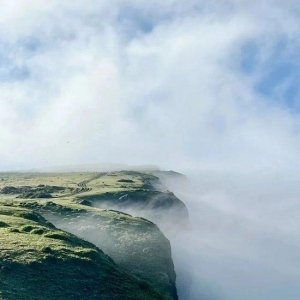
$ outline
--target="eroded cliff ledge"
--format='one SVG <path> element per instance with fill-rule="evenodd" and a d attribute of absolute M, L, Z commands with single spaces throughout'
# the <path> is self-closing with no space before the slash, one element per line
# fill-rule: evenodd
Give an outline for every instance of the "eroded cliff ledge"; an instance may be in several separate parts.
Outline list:
<path fill-rule="evenodd" d="M 64 276 L 67 282 L 55 292 L 61 291 L 64 299 L 78 299 L 78 294 L 85 293 L 85 299 L 116 299 L 122 293 L 122 299 L 178 299 L 176 287 L 176 279 L 170 243 L 160 229 L 165 233 L 188 228 L 188 212 L 182 201 L 164 187 L 156 176 L 149 172 L 121 171 L 120 172 L 84 173 L 30 173 L 2 174 L 0 203 L 2 212 L 11 210 L 10 223 L 4 221 L 7 215 L 0 213 L 0 220 L 4 225 L 0 229 L 5 232 L 3 244 L 9 243 L 14 246 L 14 250 L 6 254 L 8 258 L 14 256 L 18 264 L 18 272 L 8 280 L 8 273 L 0 272 L 2 281 L 0 299 L 26 299 L 25 295 L 36 289 L 39 284 L 44 285 L 49 295 L 42 299 L 54 299 L 49 296 L 54 286 L 59 283 L 59 276 Z M 25 207 L 27 213 L 32 214 L 36 220 L 25 218 L 22 222 L 14 214 L 25 211 Z M 13 298 L 12 295 L 18 295 L 18 291 L 9 284 L 10 280 L 20 283 L 20 298 Z M 80 270 L 78 282 L 85 282 L 88 287 L 82 287 L 70 278 L 76 275 L 76 270 Z M 23 254 L 30 256 L 33 263 L 19 263 Z M 89 266 L 90 271 L 81 266 L 81 261 L 89 260 L 94 269 Z M 83 253 L 91 251 L 95 257 L 87 258 L 78 251 L 78 247 L 83 249 Z M 56 277 L 52 264 L 48 261 L 50 256 L 54 263 L 60 275 Z M 105 273 L 100 267 L 102 259 L 106 261 Z M 29 226 L 27 231 L 11 228 L 19 228 L 15 223 L 23 227 Z M 77 258 L 73 261 L 67 259 L 67 253 Z M 59 244 L 53 251 L 52 240 Z M 35 243 L 40 246 L 39 240 L 45 245 L 41 248 L 35 247 Z M 65 236 L 66 240 L 52 237 L 54 236 Z M 26 245 L 22 255 L 19 248 Z M 71 267 L 63 274 L 69 262 Z M 38 197 L 46 192 L 48 197 Z M 71 244 L 65 245 L 67 240 L 72 240 Z M 117 274 L 116 280 L 109 274 Z M 35 197 L 27 197 L 29 192 Z M 49 238 L 49 230 L 54 232 Z M 28 272 L 32 277 L 25 276 Z M 102 278 L 100 274 L 107 274 Z M 95 283 L 99 281 L 100 287 Z M 19 239 L 24 244 L 19 244 Z M 14 265 L 14 260 L 9 263 Z M 24 278 L 18 274 L 24 274 Z"/>

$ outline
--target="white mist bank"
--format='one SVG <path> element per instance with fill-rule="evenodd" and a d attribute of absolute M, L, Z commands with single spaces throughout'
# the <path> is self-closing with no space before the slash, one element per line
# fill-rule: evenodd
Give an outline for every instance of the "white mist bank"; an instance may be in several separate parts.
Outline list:
<path fill-rule="evenodd" d="M 300 299 L 300 238 L 299 234 L 300 224 L 299 218 L 300 212 L 300 204 L 299 200 L 300 190 L 295 174 L 228 174 L 214 174 L 206 172 L 190 175 L 188 182 L 164 182 L 188 207 L 193 228 L 191 241 L 183 240 L 180 249 L 172 249 L 180 257 L 189 257 L 189 265 L 193 266 L 194 276 L 191 299 L 198 300 L 251 300 L 255 299 L 264 300 Z"/>

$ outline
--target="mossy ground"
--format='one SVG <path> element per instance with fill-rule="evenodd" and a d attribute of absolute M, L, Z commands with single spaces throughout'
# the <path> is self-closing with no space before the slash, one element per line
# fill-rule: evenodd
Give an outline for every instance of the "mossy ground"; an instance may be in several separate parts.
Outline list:
<path fill-rule="evenodd" d="M 129 278 L 133 276 L 145 283 L 144 288 L 157 295 L 151 299 L 177 299 L 174 266 L 172 261 L 170 244 L 155 224 L 142 218 L 136 218 L 119 212 L 91 207 L 99 200 L 109 198 L 109 208 L 120 209 L 112 204 L 117 200 L 128 193 L 131 204 L 141 203 L 149 207 L 149 202 L 153 205 L 159 205 L 161 209 L 167 210 L 175 204 L 185 209 L 180 200 L 167 191 L 162 191 L 158 178 L 149 173 L 125 171 L 122 172 L 98 173 L 64 173 L 56 174 L 24 173 L 12 174 L 4 173 L 0 174 L 0 190 L 6 186 L 13 186 L 17 187 L 26 186 L 36 187 L 40 185 L 51 186 L 60 186 L 64 188 L 60 193 L 53 193 L 51 199 L 28 199 L 16 198 L 16 195 L 0 195 L 0 203 L 17 207 L 25 207 L 37 212 L 53 223 L 59 228 L 72 233 L 95 244 L 113 259 L 117 266 L 110 260 L 106 263 L 115 268 L 122 268 L 124 274 Z M 64 264 L 60 274 L 75 257 L 74 267 L 69 268 L 71 274 L 77 275 L 75 270 L 86 273 L 75 264 L 90 261 L 85 256 L 81 256 L 82 240 L 77 237 L 76 246 L 71 241 L 75 236 L 51 228 L 51 224 L 45 220 L 28 220 L 21 226 L 11 226 L 4 217 L 0 224 L 0 230 L 7 233 L 7 240 L 3 240 L 4 245 L 10 244 L 8 236 L 16 238 L 11 244 L 16 249 L 6 255 L 18 257 L 27 256 L 22 265 L 31 268 L 30 259 L 39 264 L 40 257 L 46 257 L 42 264 L 37 265 L 41 267 L 46 265 L 50 268 L 52 264 L 47 262 L 49 258 Z M 120 299 L 147 299 L 144 291 L 138 296 L 128 290 Z M 104 282 L 102 277 L 94 270 L 91 282 Z M 108 298 L 91 298 L 83 299 L 117 299 L 115 295 L 119 295 L 117 290 Z M 114 277 L 107 276 L 103 290 L 106 284 L 110 288 L 109 283 Z M 44 275 L 43 280 L 54 284 L 53 280 Z M 122 286 L 127 287 L 131 284 L 126 281 L 122 282 L 118 280 Z M 77 299 L 67 294 L 60 299 Z M 23 214 L 24 210 L 20 209 L 13 212 Z M 39 215 L 28 212 L 33 218 Z M 63 289 L 67 290 L 71 280 Z M 36 298 L 40 299 L 57 299 L 59 298 Z M 153 202 L 153 197 L 160 200 Z M 139 280 L 137 286 L 136 290 L 139 291 Z M 24 299 L 22 298 L 4 298 L 8 299 Z M 96 248 L 90 244 L 91 250 Z M 45 254 L 41 249 L 47 249 Z M 33 226 L 32 222 L 39 222 Z M 30 283 L 30 288 L 35 286 Z M 32 248 L 31 244 L 37 246 Z M 72 247 L 72 251 L 67 246 Z M 104 256 L 106 255 L 98 249 Z M 0 286 L 0 291 L 4 288 Z M 116 289 L 113 285 L 111 289 Z M 21 243 L 17 242 L 19 238 Z"/>
<path fill-rule="evenodd" d="M 153 290 L 150 285 L 127 274 L 116 265 L 113 260 L 92 244 L 66 232 L 57 229 L 37 214 L 27 210 L 0 206 L 0 299 L 7 300 L 18 300 L 37 299 L 41 300 L 72 299 L 149 299 L 165 299 Z"/>
<path fill-rule="evenodd" d="M 171 256 L 171 248 L 169 242 L 160 231 L 156 225 L 149 221 L 138 217 L 135 218 L 129 215 L 117 211 L 105 210 L 85 206 L 74 203 L 61 205 L 50 202 L 42 206 L 36 202 L 22 203 L 21 205 L 39 212 L 58 227 L 88 240 L 96 245 L 112 258 L 120 266 L 127 272 L 147 282 L 159 293 L 164 295 L 164 299 L 176 299 L 175 276 L 174 267 Z"/>

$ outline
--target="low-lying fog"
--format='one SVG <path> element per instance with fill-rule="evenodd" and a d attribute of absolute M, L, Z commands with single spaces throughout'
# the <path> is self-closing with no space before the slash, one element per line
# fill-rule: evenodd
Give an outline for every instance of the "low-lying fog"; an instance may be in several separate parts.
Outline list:
<path fill-rule="evenodd" d="M 198 300 L 281 300 L 285 299 L 292 300 L 300 299 L 300 237 L 299 233 L 300 225 L 299 217 L 300 213 L 300 186 L 295 175 L 280 174 L 253 174 L 249 175 L 235 174 L 211 174 L 205 172 L 196 174 L 189 174 L 187 183 L 169 182 L 165 183 L 188 207 L 193 228 L 192 237 L 190 241 L 183 236 L 180 249 L 174 245 L 175 265 L 185 263 L 182 258 L 188 258 L 188 265 L 193 266 L 194 278 L 192 289 L 191 299 Z M 185 300 L 185 291 L 179 291 L 181 299 Z"/>
<path fill-rule="evenodd" d="M 115 207 L 106 207 L 128 212 L 135 216 L 142 216 L 156 222 L 163 232 L 171 242 L 173 258 L 177 275 L 179 300 L 300 300 L 300 223 L 299 219 L 300 213 L 300 186 L 295 172 L 273 173 L 266 174 L 260 173 L 251 173 L 247 174 L 206 172 L 187 174 L 187 179 L 169 179 L 161 177 L 163 184 L 187 205 L 189 212 L 192 229 L 190 233 L 181 228 L 180 220 L 175 216 L 170 223 L 171 211 L 162 222 L 154 212 L 142 210 L 138 207 L 121 208 Z M 104 242 L 102 237 L 85 235 L 86 239 L 93 242 L 101 248 Z M 74 232 L 75 228 L 69 227 L 61 219 L 61 224 L 54 223 L 59 227 Z M 190 279 L 191 273 L 193 277 L 192 284 Z"/>

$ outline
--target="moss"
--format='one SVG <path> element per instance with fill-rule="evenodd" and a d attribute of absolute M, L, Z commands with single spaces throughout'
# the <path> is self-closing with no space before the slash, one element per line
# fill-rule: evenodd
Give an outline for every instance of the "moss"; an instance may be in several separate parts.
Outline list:
<path fill-rule="evenodd" d="M 52 253 L 52 251 L 51 247 L 47 246 L 46 247 L 42 247 L 41 250 L 41 252 L 46 253 Z"/>
<path fill-rule="evenodd" d="M 6 223 L 2 221 L 0 221 L 0 228 L 5 228 L 10 226 Z"/>
<path fill-rule="evenodd" d="M 66 299 L 72 300 L 79 299 L 113 299 L 138 300 L 165 299 L 162 295 L 154 291 L 148 283 L 144 285 L 137 279 L 121 270 L 111 259 L 95 246 L 73 235 L 49 226 L 44 223 L 23 218 L 19 215 L 27 215 L 28 211 L 24 210 L 11 208 L 9 215 L 7 209 L 0 206 L 0 217 L 10 228 L 0 227 L 0 299 L 7 300 L 15 300 L 36 299 L 43 300 Z M 49 233 L 38 235 L 33 233 L 37 230 Z M 18 230 L 12 232 L 13 227 Z M 31 214 L 38 216 L 35 212 Z"/>
<path fill-rule="evenodd" d="M 51 233 L 47 233 L 43 236 L 47 238 L 55 239 L 70 243 L 74 242 L 72 238 L 69 237 L 71 236 L 67 234 L 62 232 L 49 232 Z"/>
<path fill-rule="evenodd" d="M 9 228 L 9 232 L 14 233 L 20 233 L 20 230 L 17 228 L 11 227 L 13 228 Z"/>
<path fill-rule="evenodd" d="M 3 227 L 1 233 L 5 231 L 11 238 L 18 240 L 19 247 L 15 246 L 15 252 L 6 254 L 19 263 L 29 265 L 33 268 L 38 268 L 44 264 L 52 266 L 64 263 L 77 266 L 78 273 L 88 265 L 88 269 L 99 262 L 99 254 L 101 258 L 102 273 L 105 267 L 112 271 L 121 267 L 128 277 L 134 276 L 137 280 L 136 291 L 153 292 L 157 294 L 150 299 L 176 299 L 175 274 L 171 254 L 170 244 L 154 223 L 144 218 L 135 218 L 130 215 L 132 206 L 136 207 L 142 210 L 152 210 L 161 218 L 168 219 L 172 213 L 170 209 L 176 206 L 182 217 L 185 213 L 187 208 L 174 195 L 168 192 L 161 192 L 164 188 L 159 182 L 157 177 L 149 173 L 132 171 L 123 171 L 110 173 L 30 174 L 5 174 L 5 182 L 0 181 L 0 189 L 6 186 L 23 187 L 31 198 L 31 193 L 51 193 L 51 201 L 41 198 L 37 201 L 22 198 L 12 199 L 11 194 L 7 194 L 7 198 L 2 198 L 7 205 L 20 207 L 9 209 L 1 214 L 13 218 L 15 222 L 9 222 L 5 219 L 0 219 L 11 227 Z M 130 293 L 133 299 L 148 299 L 141 296 L 134 298 L 131 291 L 131 283 L 123 281 L 119 288 L 111 285 L 112 289 L 123 290 L 123 295 L 118 298 L 125 299 Z M 45 188 L 49 186 L 60 186 L 65 188 L 56 194 Z M 92 244 L 78 238 L 84 238 L 95 244 L 111 257 L 109 257 Z M 57 299 L 72 299 L 67 294 Z M 67 232 L 57 230 L 49 221 Z M 103 211 L 92 206 L 105 207 Z M 79 237 L 66 233 L 71 232 Z M 141 216 L 148 217 L 144 212 Z M 32 248 L 28 245 L 37 245 Z"/>
<path fill-rule="evenodd" d="M 171 257 L 170 243 L 163 235 L 155 224 L 143 218 L 136 218 L 122 212 L 109 210 L 101 210 L 94 208 L 81 206 L 77 204 L 65 205 L 46 204 L 34 207 L 42 214 L 63 229 L 85 238 L 99 246 L 104 252 L 111 256 L 114 261 L 125 270 L 132 275 L 138 278 L 153 288 L 166 299 L 176 299 L 175 275 L 173 263 Z M 63 234 L 55 235 L 51 234 L 45 234 L 45 237 L 70 242 Z M 84 257 L 89 258 L 92 253 L 81 255 Z M 165 277 L 160 275 L 165 273 Z"/>
<path fill-rule="evenodd" d="M 42 235 L 48 232 L 48 229 L 39 227 L 35 228 L 31 231 L 31 234 L 35 234 Z"/>
<path fill-rule="evenodd" d="M 25 225 L 23 226 L 21 226 L 19 230 L 21 231 L 19 232 L 28 232 L 26 233 L 33 231 L 31 230 L 35 229 L 35 226 Z"/>

